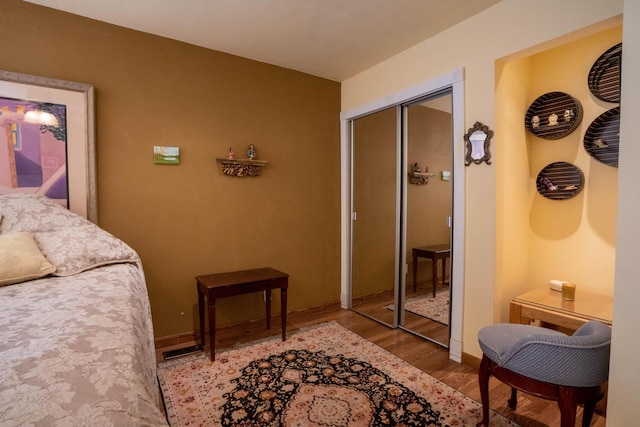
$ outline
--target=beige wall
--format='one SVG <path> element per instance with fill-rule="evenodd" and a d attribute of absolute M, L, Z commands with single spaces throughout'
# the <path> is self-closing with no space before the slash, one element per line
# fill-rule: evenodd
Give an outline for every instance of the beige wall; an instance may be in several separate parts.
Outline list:
<path fill-rule="evenodd" d="M 468 128 L 477 120 L 496 130 L 492 151 L 495 157 L 500 159 L 502 146 L 510 143 L 510 139 L 496 128 L 495 94 L 496 88 L 496 62 L 510 56 L 510 60 L 519 59 L 595 32 L 619 25 L 622 2 L 581 1 L 577 0 L 560 2 L 544 1 L 535 8 L 526 8 L 527 19 L 522 19 L 524 6 L 518 0 L 503 0 L 499 4 L 440 34 L 427 40 L 384 62 L 344 82 L 342 86 L 342 109 L 348 110 L 444 74 L 462 66 L 465 71 L 465 120 Z M 473 165 L 464 169 L 466 190 L 465 199 L 465 242 L 463 340 L 463 352 L 477 356 L 481 355 L 477 340 L 477 331 L 484 325 L 501 320 L 501 297 L 496 288 L 497 185 L 496 168 L 495 166 Z M 555 19 L 550 19 L 549 10 L 553 10 Z"/>
<path fill-rule="evenodd" d="M 640 144 L 637 144 L 637 125 L 640 108 L 640 82 L 637 77 L 640 73 L 640 2 L 629 0 L 624 5 L 622 76 L 623 95 L 621 101 L 621 138 L 618 194 L 619 198 L 617 226 L 614 308 L 607 417 L 607 426 L 620 426 L 635 425 L 640 417 L 640 407 L 637 403 L 637 397 L 640 393 L 640 372 L 638 368 L 638 355 L 640 351 L 640 342 L 638 338 L 638 326 L 640 322 L 640 293 L 638 284 L 640 283 L 640 264 L 638 260 L 638 243 L 640 239 L 640 228 L 637 221 L 640 216 L 640 167 Z"/>
<path fill-rule="evenodd" d="M 568 280 L 577 284 L 578 289 L 613 296 L 614 282 L 618 169 L 593 160 L 583 147 L 585 131 L 599 115 L 620 104 L 601 101 L 590 93 L 586 80 L 591 66 L 602 53 L 622 41 L 622 27 L 618 26 L 526 58 L 506 63 L 498 74 L 496 90 L 496 120 L 507 143 L 500 152 L 500 161 L 496 164 L 498 179 L 497 204 L 497 247 L 496 288 L 502 320 L 508 319 L 508 301 L 520 294 L 535 288 L 547 286 L 550 279 Z M 580 124 L 571 134 L 556 140 L 548 140 L 537 137 L 524 129 L 523 114 L 539 95 L 558 90 L 568 93 L 579 101 L 583 110 L 583 118 Z M 580 168 L 584 175 L 583 191 L 569 200 L 557 201 L 544 198 L 536 191 L 536 179 L 541 169 L 556 161 L 570 162 Z"/>
<path fill-rule="evenodd" d="M 194 275 L 268 266 L 290 273 L 289 310 L 339 301 L 339 185 L 339 83 L 71 15 L 14 0 L 0 0 L 0 24 L 3 36 L 0 69 L 91 84 L 95 87 L 96 99 L 99 225 L 129 243 L 140 255 L 145 266 L 156 337 L 193 332 L 198 313 Z M 222 175 L 215 158 L 226 156 L 229 146 L 234 146 L 238 157 L 243 157 L 250 142 L 257 146 L 258 158 L 270 161 L 258 178 L 234 178 Z M 265 316 L 261 293 L 231 298 L 218 305 L 218 322 L 223 324 Z M 182 163 L 178 166 L 153 165 L 153 145 L 180 146 Z"/>
<path fill-rule="evenodd" d="M 470 166 L 464 170 L 466 187 L 463 352 L 477 356 L 481 355 L 477 342 L 477 332 L 482 326 L 504 320 L 502 289 L 496 286 L 496 271 L 509 271 L 503 266 L 504 239 L 529 239 L 529 209 L 532 194 L 514 190 L 519 182 L 524 188 L 530 188 L 528 154 L 525 148 L 513 149 L 511 136 L 518 131 L 524 139 L 522 114 L 533 99 L 527 89 L 516 83 L 520 78 L 530 79 L 531 64 L 526 61 L 509 64 L 518 70 L 504 78 L 501 71 L 506 64 L 617 26 L 622 22 L 623 1 L 571 0 L 561 2 L 541 1 L 533 8 L 517 0 L 504 0 L 488 10 L 344 82 L 342 86 L 342 110 L 347 111 L 462 67 L 465 71 L 465 119 L 468 129 L 477 119 L 496 131 L 493 143 L 494 166 Z M 632 400 L 640 391 L 637 363 L 638 346 L 635 331 L 638 320 L 640 268 L 636 256 L 640 229 L 637 225 L 640 207 L 637 183 L 640 179 L 638 144 L 625 145 L 625 134 L 632 141 L 640 100 L 639 85 L 635 77 L 640 71 L 638 52 L 640 8 L 636 2 L 626 1 L 624 5 L 623 64 L 623 90 L 618 202 L 618 224 L 615 260 L 614 321 L 608 418 L 609 425 L 631 425 L 637 421 L 640 411 Z M 511 281 L 529 274 L 531 246 L 519 247 L 514 270 L 501 277 Z M 591 237 L 602 234 L 600 247 L 605 249 L 605 277 L 611 278 L 611 225 L 604 233 L 595 231 Z M 495 225 L 506 218 L 505 204 L 514 199 L 519 207 L 508 212 L 517 218 L 502 228 Z M 506 87 L 517 87 L 512 103 L 496 104 L 496 99 Z M 517 183 L 507 187 L 496 163 L 508 161 L 509 165 L 501 165 L 503 172 Z M 610 210 L 597 212 L 610 220 Z M 609 174 L 607 170 L 598 170 L 598 175 Z M 608 176 L 606 182 L 614 182 L 615 178 Z M 584 119 L 587 126 L 592 116 Z M 528 173 L 508 174 L 524 170 Z M 610 200 L 611 195 L 600 195 Z"/>

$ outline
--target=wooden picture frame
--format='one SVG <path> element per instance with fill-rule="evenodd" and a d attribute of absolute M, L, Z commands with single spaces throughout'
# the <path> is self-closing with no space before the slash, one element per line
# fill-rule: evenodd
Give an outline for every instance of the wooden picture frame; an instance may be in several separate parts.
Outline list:
<path fill-rule="evenodd" d="M 66 180 L 68 191 L 68 208 L 72 211 L 97 224 L 98 220 L 96 176 L 95 129 L 94 102 L 94 90 L 92 85 L 0 70 L 0 98 L 6 98 L 36 103 L 47 103 L 66 106 Z M 0 194 L 21 192 L 20 188 L 10 188 L 6 186 L 0 186 Z M 3 158 L 8 163 L 8 150 L 1 149 L 0 154 L 0 162 Z M 23 192 L 35 192 L 31 190 Z"/>

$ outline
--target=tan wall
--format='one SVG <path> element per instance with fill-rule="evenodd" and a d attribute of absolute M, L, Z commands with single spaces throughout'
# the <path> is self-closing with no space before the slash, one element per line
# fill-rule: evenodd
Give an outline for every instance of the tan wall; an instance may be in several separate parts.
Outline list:
<path fill-rule="evenodd" d="M 339 301 L 339 130 L 340 84 L 297 72 L 94 21 L 15 0 L 0 0 L 0 27 L 3 35 L 0 69 L 90 84 L 95 86 L 96 96 L 99 224 L 131 245 L 141 255 L 145 268 L 157 338 L 192 331 L 198 315 L 194 275 L 268 266 L 290 273 L 289 310 Z M 238 157 L 244 157 L 248 144 L 255 143 L 259 159 L 270 161 L 258 178 L 235 178 L 224 176 L 214 158 L 226 156 L 229 146 L 235 147 Z M 265 314 L 261 293 L 231 298 L 218 304 L 218 322 L 222 324 L 261 317 Z M 180 146 L 182 163 L 177 166 L 153 165 L 153 145 Z"/>

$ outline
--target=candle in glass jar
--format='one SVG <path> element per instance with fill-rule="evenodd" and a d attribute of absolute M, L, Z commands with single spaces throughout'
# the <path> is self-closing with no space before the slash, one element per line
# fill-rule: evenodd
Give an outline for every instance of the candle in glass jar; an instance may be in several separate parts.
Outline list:
<path fill-rule="evenodd" d="M 567 282 L 562 284 L 562 299 L 565 300 L 570 301 L 574 301 L 575 299 L 575 295 L 576 285 L 572 283 Z"/>

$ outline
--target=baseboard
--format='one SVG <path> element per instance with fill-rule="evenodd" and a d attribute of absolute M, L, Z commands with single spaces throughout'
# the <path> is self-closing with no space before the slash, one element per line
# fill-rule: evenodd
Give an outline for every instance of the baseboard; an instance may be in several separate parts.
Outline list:
<path fill-rule="evenodd" d="M 469 366 L 475 369 L 475 370 L 479 370 L 481 359 L 464 352 L 462 354 L 462 358 L 461 363 L 465 365 Z"/>
<path fill-rule="evenodd" d="M 175 346 L 185 343 L 199 342 L 200 338 L 200 333 L 193 331 L 185 333 L 171 336 L 161 337 L 155 339 L 155 348 L 157 349 Z"/>
<path fill-rule="evenodd" d="M 180 344 L 198 342 L 200 339 L 200 335 L 199 331 L 190 331 L 181 334 L 155 338 L 155 348 L 157 349 L 180 345 Z M 323 313 L 323 312 L 335 310 L 340 307 L 340 303 L 337 302 L 324 305 L 302 309 L 287 311 L 287 316 L 289 320 L 293 320 L 299 315 L 309 316 L 315 313 Z M 245 327 L 257 323 L 262 323 L 265 321 L 263 317 L 255 319 L 243 321 L 219 326 L 216 330 L 223 330 L 224 328 Z M 275 312 L 272 319 L 280 314 Z M 204 331 L 207 333 L 208 329 Z"/>

